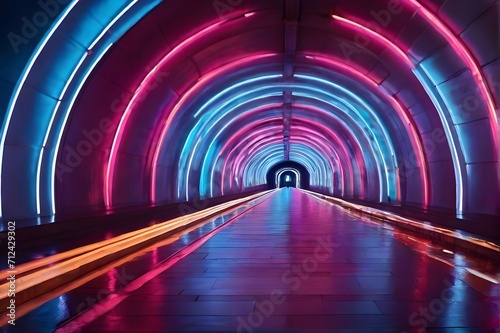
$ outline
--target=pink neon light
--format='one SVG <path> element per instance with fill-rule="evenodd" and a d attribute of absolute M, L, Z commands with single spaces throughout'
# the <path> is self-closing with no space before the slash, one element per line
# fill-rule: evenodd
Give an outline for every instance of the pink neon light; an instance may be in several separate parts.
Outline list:
<path fill-rule="evenodd" d="M 236 175 L 238 172 L 239 165 L 234 162 L 232 163 L 236 166 L 228 170 L 227 163 L 231 160 L 232 162 L 231 156 L 241 145 L 245 144 L 245 146 L 238 151 L 243 152 L 248 151 L 248 147 L 254 144 L 255 141 L 264 140 L 271 135 L 268 133 L 274 128 L 276 128 L 275 132 L 272 132 L 273 137 L 278 134 L 282 132 L 282 127 L 276 126 L 270 126 L 263 129 L 252 132 L 252 136 L 249 136 L 240 142 L 235 146 L 231 149 L 224 161 L 222 173 L 222 185 L 224 182 L 226 170 L 230 172 L 229 185 L 231 189 L 232 187 L 233 175 Z M 227 149 L 225 146 L 223 150 Z M 236 158 L 240 157 L 238 154 Z"/>
<path fill-rule="evenodd" d="M 342 17 L 336 15 L 332 15 L 333 18 L 350 26 L 355 30 L 363 34 L 367 34 L 372 36 L 376 38 L 380 42 L 390 49 L 394 50 L 399 56 L 399 57 L 403 59 L 411 69 L 414 69 L 415 67 L 413 63 L 405 52 L 402 51 L 398 46 L 388 39 L 382 35 L 360 24 Z"/>
<path fill-rule="evenodd" d="M 260 150 L 262 147 L 275 146 L 279 147 L 281 150 L 283 146 L 282 141 L 283 137 L 282 132 L 282 125 L 277 125 L 272 127 L 273 129 L 276 128 L 277 130 L 274 135 L 269 135 L 265 138 L 261 140 L 252 140 L 251 147 L 250 151 Z M 237 154 L 235 159 L 233 165 L 235 165 L 235 175 L 241 179 L 243 179 L 243 175 L 249 160 L 253 157 L 253 154 L 246 154 L 244 149 Z"/>
<path fill-rule="evenodd" d="M 497 131 L 498 122 L 495 105 L 492 94 L 486 85 L 486 78 L 477 61 L 472 57 L 471 53 L 458 37 L 454 35 L 452 31 L 448 28 L 444 22 L 442 21 L 417 0 L 407 0 L 410 4 L 414 5 L 428 23 L 429 23 L 437 30 L 438 30 L 464 62 L 468 66 L 486 104 L 490 115 L 490 120 L 493 139 L 496 148 L 498 148 L 498 129 Z"/>
<path fill-rule="evenodd" d="M 173 121 L 175 116 L 181 108 L 186 100 L 189 100 L 195 92 L 203 87 L 203 84 L 207 83 L 221 73 L 226 71 L 230 71 L 237 67 L 242 66 L 247 63 L 263 58 L 271 57 L 276 55 L 276 53 L 269 53 L 265 54 L 256 55 L 241 59 L 213 71 L 208 74 L 198 81 L 199 82 L 186 93 L 182 97 L 173 108 L 164 124 L 158 142 L 160 143 L 155 146 L 155 151 L 153 157 L 151 169 L 152 169 L 151 176 L 151 191 L 150 195 L 152 203 L 156 202 L 156 187 L 157 165 L 163 142 Z"/>
<path fill-rule="evenodd" d="M 233 145 L 233 140 L 241 143 L 246 141 L 240 139 L 246 135 L 243 135 L 250 132 L 249 128 L 253 128 L 259 125 L 262 125 L 262 123 L 255 125 L 255 123 L 246 126 L 237 131 L 234 135 L 232 135 L 230 139 L 226 141 L 226 143 L 221 147 L 220 151 L 214 160 L 214 164 L 216 164 L 222 154 L 229 146 Z M 224 194 L 224 176 L 226 169 L 228 159 L 225 159 L 223 165 L 221 176 L 221 190 Z M 276 104 L 274 105 L 270 105 L 265 108 L 259 109 L 255 112 L 264 112 L 267 110 L 283 106 L 280 104 Z M 276 117 L 268 118 L 267 117 L 266 122 L 270 122 L 275 121 L 282 118 Z M 260 132 L 264 131 L 265 132 L 269 131 L 269 128 L 262 129 Z M 230 187 L 232 184 L 232 177 L 230 180 Z"/>
<path fill-rule="evenodd" d="M 254 150 L 260 149 L 261 147 L 270 145 L 274 141 L 278 142 L 274 144 L 281 144 L 282 134 L 278 133 L 272 136 L 265 136 L 266 140 L 259 134 L 265 131 L 269 131 L 270 127 L 266 127 L 267 129 L 261 130 L 254 133 L 252 138 L 250 142 L 246 143 L 247 140 L 242 141 L 231 149 L 224 161 L 222 180 L 226 179 L 225 173 L 228 161 L 233 159 L 230 158 L 234 151 L 246 142 L 244 149 L 240 150 L 235 159 L 233 164 L 235 167 L 231 168 L 235 175 L 239 174 L 240 169 L 244 169 L 243 164 L 248 164 L 243 162 L 244 158 L 249 158 Z M 334 138 L 336 143 L 340 146 L 345 157 L 344 160 L 348 162 L 348 154 L 340 139 L 329 129 L 323 126 L 322 130 L 330 134 Z M 298 126 L 294 125 L 294 128 L 298 128 L 312 135 L 318 135 L 320 132 L 315 132 L 306 127 Z M 294 135 L 294 138 L 298 137 L 301 139 L 297 142 L 307 142 L 311 144 L 310 138 Z M 343 185 L 342 190 L 345 191 L 346 185 L 346 180 L 343 168 L 341 174 Z M 219 154 L 217 160 L 222 155 L 226 148 L 231 144 L 226 143 Z M 352 167 L 350 163 L 346 163 L 351 175 L 353 175 Z M 229 140 L 232 142 L 239 138 L 239 134 L 234 136 Z M 321 151 L 326 152 L 330 150 L 323 144 Z M 338 161 L 342 160 L 338 155 L 336 151 L 332 149 L 332 151 L 336 156 Z M 312 122 L 306 121 L 311 126 L 322 126 Z M 364 193 L 364 183 L 360 183 L 362 193 Z M 363 168 L 365 162 L 363 161 L 359 163 L 359 159 L 357 159 L 360 166 Z M 230 180 L 230 185 L 232 188 L 232 174 Z M 280 129 L 282 125 L 278 125 L 274 127 Z M 352 193 L 354 192 L 353 189 L 353 183 L 351 183 Z M 323 141 L 315 140 L 316 144 Z M 330 160 L 330 165 L 332 169 L 334 168 Z M 339 163 L 339 168 L 342 168 L 342 163 Z M 260 143 L 260 145 L 255 146 L 256 142 Z M 251 150 L 250 146 L 254 146 Z M 302 121 L 304 119 L 298 118 Z M 326 141 L 326 138 L 322 138 Z M 224 187 L 222 184 L 222 190 Z"/>
<path fill-rule="evenodd" d="M 410 140 L 414 149 L 417 153 L 417 157 L 419 162 L 421 175 L 423 181 L 424 191 L 424 196 L 423 205 L 427 208 L 430 201 L 430 182 L 427 163 L 422 143 L 422 139 L 414 123 L 409 118 L 409 111 L 392 95 L 381 85 L 366 75 L 354 68 L 338 60 L 319 56 L 315 56 L 316 60 L 342 69 L 374 88 L 382 90 L 383 94 L 381 95 L 391 104 L 402 120 L 402 122 L 407 130 L 407 132 L 411 134 Z M 401 200 L 400 185 L 397 188 L 397 200 Z M 396 175 L 399 185 L 399 175 L 397 172 Z"/>
<path fill-rule="evenodd" d="M 346 161 L 345 163 L 348 167 L 352 180 L 354 176 L 353 170 L 351 167 L 350 159 L 349 157 L 350 155 L 343 144 L 344 141 L 339 138 L 336 134 L 327 128 L 320 124 L 313 123 L 308 120 L 301 119 L 301 121 L 308 122 L 312 126 L 316 126 L 321 127 L 321 130 L 329 134 L 335 143 L 337 143 L 344 155 L 345 156 L 343 160 Z M 338 125 L 342 126 L 345 131 L 351 135 L 351 139 L 357 144 L 355 148 L 358 148 L 355 153 L 360 158 L 354 157 L 359 166 L 359 168 L 364 167 L 365 163 L 364 163 L 360 149 L 361 145 L 354 134 L 353 135 L 349 128 L 345 126 L 341 121 Z M 299 104 L 294 107 L 313 113 L 319 113 L 322 115 L 328 115 L 328 113 L 320 109 L 310 107 L 306 105 L 299 105 Z M 354 185 L 352 182 L 351 187 L 352 194 L 354 191 Z M 363 163 L 359 164 L 359 160 L 363 160 Z"/>
<path fill-rule="evenodd" d="M 252 143 L 252 147 L 249 151 L 245 150 L 241 150 L 237 155 L 234 161 L 235 169 L 235 175 L 243 175 L 243 171 L 247 163 L 243 162 L 247 159 L 250 159 L 251 156 L 253 156 L 253 151 L 258 150 L 265 146 L 272 145 L 278 145 L 282 148 L 282 141 L 283 137 L 282 133 L 278 132 L 277 134 L 268 136 L 264 139 L 260 140 L 254 140 Z M 280 126 L 278 125 L 274 127 L 282 129 L 282 125 Z M 272 143 L 275 141 L 277 143 Z"/>
<path fill-rule="evenodd" d="M 182 49 L 185 48 L 198 39 L 203 37 L 216 28 L 226 22 L 224 19 L 202 30 L 183 41 L 175 47 L 159 61 L 157 65 L 147 74 L 139 85 L 130 101 L 127 105 L 117 128 L 106 167 L 106 175 L 104 189 L 104 194 L 105 204 L 107 208 L 110 208 L 112 204 L 112 184 L 114 177 L 114 171 L 116 160 L 117 147 L 119 146 L 123 136 L 124 130 L 136 101 L 140 101 L 139 96 L 144 92 L 144 88 L 148 87 L 158 70 Z"/>
<path fill-rule="evenodd" d="M 239 169 L 240 165 L 236 162 L 233 161 L 232 165 L 237 165 L 228 170 L 230 172 L 229 179 L 229 187 L 232 188 L 233 186 L 233 177 L 237 177 L 235 176 L 239 174 Z M 267 142 L 268 140 L 269 134 L 265 134 L 267 135 L 256 135 L 251 142 L 247 143 L 247 145 L 245 146 L 250 146 L 255 144 L 255 142 L 260 142 L 258 141 Z M 226 176 L 227 165 L 230 160 L 229 157 L 228 158 L 224 160 L 224 168 L 222 172 L 222 174 L 223 180 Z M 272 134 L 272 138 L 277 138 L 277 136 L 280 132 L 279 130 L 275 130 Z M 239 154 L 238 154 L 236 158 L 236 161 L 242 159 Z M 246 147 L 244 147 L 241 151 L 245 151 Z M 233 152 L 234 151 L 229 152 L 232 154 Z M 223 193 L 223 188 L 222 191 Z"/>
<path fill-rule="evenodd" d="M 311 136 L 301 138 L 304 140 L 306 139 L 312 141 L 310 144 L 314 144 L 313 143 L 322 147 L 323 151 L 327 151 L 333 155 L 334 155 L 337 162 L 340 175 L 342 183 L 342 192 L 344 192 L 345 183 L 344 174 L 344 168 L 340 158 L 336 150 L 332 147 L 325 144 L 327 141 L 326 137 L 321 137 L 325 140 L 321 141 L 314 137 L 314 135 L 318 135 L 318 133 L 313 131 L 308 128 L 305 128 L 301 126 L 292 125 L 292 128 L 296 128 L 300 131 L 308 132 Z M 332 171 L 336 169 L 335 168 L 330 159 L 329 160 Z M 295 135 L 291 138 L 291 142 L 295 141 Z"/>
<path fill-rule="evenodd" d="M 241 149 L 233 164 L 237 166 L 230 169 L 235 171 L 235 174 L 238 174 L 242 164 L 245 157 L 252 155 L 249 151 L 248 147 L 252 145 L 257 141 L 262 140 L 262 137 L 258 137 L 248 143 L 242 151 Z M 316 127 L 320 127 L 323 132 L 329 133 L 331 138 L 333 138 L 336 144 L 340 146 L 342 151 L 345 156 L 343 160 L 347 161 L 349 160 L 347 151 L 342 143 L 343 141 L 338 138 L 333 131 L 326 127 L 313 122 L 305 121 L 309 123 L 310 126 Z M 227 169 L 227 161 L 229 161 L 232 154 L 245 140 L 231 150 L 227 156 L 224 163 L 223 172 Z M 351 175 L 353 175 L 353 172 L 351 164 L 346 162 L 348 168 Z M 281 133 L 273 138 L 281 142 L 282 137 Z M 232 176 L 230 179 L 230 186 L 232 186 Z M 351 183 L 351 189 L 353 194 L 353 187 L 353 183 Z M 309 109 L 312 112 L 316 112 L 316 109 Z M 344 182 L 343 191 L 345 191 L 346 186 Z M 281 129 L 281 125 L 275 127 Z M 300 118 L 296 118 L 302 121 L 304 120 Z M 363 166 L 364 162 L 359 165 Z M 308 109 L 307 107 L 304 107 L 304 109 Z M 261 130 L 257 133 L 260 134 Z M 336 156 L 341 160 L 340 157 Z"/>
<path fill-rule="evenodd" d="M 346 162 L 349 172 L 352 177 L 352 180 L 354 180 L 354 171 L 351 163 L 348 163 L 350 154 L 348 152 L 341 139 L 328 127 L 322 124 L 312 122 L 306 119 L 301 119 L 301 121 L 307 123 L 311 126 L 315 126 L 320 128 L 324 133 L 328 133 L 333 140 L 340 148 L 345 157 Z M 360 170 L 365 167 L 364 160 L 359 155 L 358 149 L 360 149 L 359 144 L 355 147 L 357 148 L 355 155 L 357 156 L 354 156 Z M 354 181 L 351 181 L 350 186 L 351 194 L 354 195 Z"/>
<path fill-rule="evenodd" d="M 265 140 L 260 137 L 254 138 L 244 146 L 246 147 L 253 146 L 250 153 L 248 149 L 244 149 L 238 153 L 238 155 L 235 160 L 236 167 L 231 169 L 237 169 L 235 174 L 240 174 L 239 170 L 245 170 L 253 155 L 253 151 L 262 149 L 269 146 L 274 146 L 281 147 L 282 133 L 278 131 L 278 133 L 271 136 L 267 136 Z M 327 146 L 322 142 L 327 140 L 323 137 L 323 141 L 299 134 L 294 135 L 294 140 L 314 150 L 319 151 L 325 156 L 329 156 L 328 152 L 331 152 L 338 157 L 335 151 L 330 147 Z M 313 131 L 308 128 L 304 128 L 301 126 L 293 126 L 303 132 L 307 132 L 312 135 L 318 135 L 319 133 Z M 341 164 L 339 162 L 339 168 L 344 186 L 345 186 L 344 175 Z M 335 169 L 330 159 L 328 158 L 329 163 L 332 170 Z M 282 129 L 282 124 L 273 127 L 277 129 Z M 228 157 L 232 154 L 233 149 L 228 155 Z M 229 160 L 227 157 L 225 161 Z M 236 150 L 236 147 L 232 148 Z"/>

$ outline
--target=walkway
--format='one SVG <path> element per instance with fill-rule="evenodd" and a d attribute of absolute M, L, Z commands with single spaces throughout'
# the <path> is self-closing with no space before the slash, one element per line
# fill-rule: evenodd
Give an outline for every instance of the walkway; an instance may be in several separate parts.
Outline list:
<path fill-rule="evenodd" d="M 138 289 L 116 299 L 111 310 L 100 316 L 94 315 L 81 332 L 369 332 L 458 332 L 457 328 L 468 328 L 467 332 L 494 332 L 500 325 L 500 291 L 497 285 L 468 273 L 460 264 L 460 255 L 454 255 L 456 266 L 448 265 L 431 257 L 432 246 L 382 224 L 360 219 L 334 206 L 322 202 L 296 189 L 283 189 L 230 224 L 185 258 L 151 279 Z"/>

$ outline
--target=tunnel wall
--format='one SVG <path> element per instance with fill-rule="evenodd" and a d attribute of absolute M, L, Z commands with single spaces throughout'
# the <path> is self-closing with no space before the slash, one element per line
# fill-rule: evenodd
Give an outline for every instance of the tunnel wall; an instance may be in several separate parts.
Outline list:
<path fill-rule="evenodd" d="M 268 168 L 284 159 L 284 141 L 289 142 L 290 157 L 311 168 L 311 187 L 350 199 L 359 199 L 371 202 L 397 202 L 403 206 L 500 216 L 498 120 L 499 70 L 498 25 L 498 2 L 468 0 L 455 7 L 452 1 L 401 1 L 399 6 L 389 1 L 300 1 L 296 33 L 283 27 L 283 8 L 293 8 L 293 1 L 246 1 L 221 13 L 211 2 L 202 2 L 193 13 L 190 1 L 123 3 L 108 1 L 69 2 L 60 0 L 50 16 L 45 7 L 25 0 L 7 6 L 1 26 L 6 37 L 12 31 L 25 39 L 16 49 L 8 38 L 2 39 L 0 73 L 0 103 L 3 116 L 1 151 L 1 196 L 2 220 L 101 212 L 123 207 L 169 203 L 237 193 L 265 184 Z M 23 36 L 23 30 L 35 16 L 48 18 L 29 38 Z M 295 45 L 293 63 L 284 54 L 289 45 Z"/>

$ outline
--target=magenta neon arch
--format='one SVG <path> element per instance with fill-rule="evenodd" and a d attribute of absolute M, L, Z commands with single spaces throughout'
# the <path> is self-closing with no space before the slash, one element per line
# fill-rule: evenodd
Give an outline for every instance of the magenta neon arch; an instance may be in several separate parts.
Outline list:
<path fill-rule="evenodd" d="M 269 129 L 264 129 L 257 132 L 253 141 L 248 138 L 238 143 L 239 144 L 232 148 L 224 162 L 223 171 L 222 184 L 226 178 L 225 174 L 226 170 L 230 169 L 237 174 L 241 164 L 240 160 L 259 147 L 252 147 L 257 142 L 261 142 L 268 136 L 264 135 L 260 135 L 262 132 L 269 131 Z M 339 146 L 340 146 L 344 156 L 350 156 L 346 149 L 342 144 L 343 140 L 339 139 L 335 133 L 329 128 L 313 122 L 308 122 L 309 126 L 313 128 L 318 128 L 321 132 L 329 134 L 329 140 L 333 140 Z M 235 160 L 232 168 L 228 168 L 227 163 L 231 160 Z M 235 159 L 231 158 L 234 151 L 240 151 Z M 351 164 L 347 162 L 347 166 L 349 169 L 349 173 L 352 174 Z M 282 140 L 282 136 L 281 134 L 276 137 L 272 140 Z M 276 130 L 282 130 L 282 125 L 279 125 Z M 301 122 L 308 121 L 297 117 Z M 232 174 L 229 178 L 231 183 L 233 178 Z M 233 137 L 229 140 L 238 140 Z M 347 157 L 343 160 L 350 160 Z M 240 148 L 243 144 L 244 148 Z M 223 150 L 222 152 L 218 154 L 223 154 Z"/>
<path fill-rule="evenodd" d="M 105 195 L 106 207 L 112 206 L 112 200 L 114 172 L 117 154 L 119 147 L 121 141 L 131 113 L 137 106 L 135 102 L 143 99 L 140 97 L 148 91 L 143 87 L 147 87 L 149 80 L 155 76 L 154 73 L 160 70 L 164 64 L 160 65 L 163 60 L 155 66 L 147 76 L 143 80 L 139 87 L 134 94 L 135 99 L 131 100 L 127 106 L 120 120 L 120 125 L 116 131 L 112 147 L 106 167 Z M 160 136 L 160 142 L 166 134 L 174 117 L 182 107 L 184 103 L 188 100 L 200 90 L 212 81 L 224 73 L 233 71 L 236 68 L 245 66 L 245 64 L 275 56 L 274 52 L 263 54 L 254 55 L 241 59 L 236 62 L 230 63 L 207 74 L 200 78 L 197 83 L 186 92 L 175 105 L 170 112 Z M 151 201 L 155 203 L 155 193 L 151 192 Z M 156 173 L 154 163 L 152 174 L 154 178 Z M 159 155 L 159 151 L 155 151 L 155 159 Z M 151 184 L 156 184 L 154 179 Z M 169 57 L 169 53 L 164 59 Z"/>
<path fill-rule="evenodd" d="M 333 57 L 328 58 L 321 55 L 313 54 L 307 57 L 312 57 L 316 61 L 348 73 L 372 89 L 369 89 L 374 92 L 380 92 L 378 95 L 382 97 L 397 113 L 401 120 L 401 122 L 406 129 L 410 137 L 410 142 L 416 155 L 417 166 L 420 166 L 420 174 L 424 188 L 423 187 L 424 194 L 422 203 L 424 207 L 428 207 L 430 200 L 430 184 L 428 164 L 421 136 L 414 122 L 411 117 L 410 112 L 401 103 L 396 97 L 391 94 L 381 85 L 368 76 L 362 73 L 357 69 Z M 400 193 L 398 193 L 398 197 L 400 197 Z"/>
<path fill-rule="evenodd" d="M 153 172 L 153 177 L 157 176 L 156 175 L 156 171 Z M 151 186 L 152 190 L 155 186 L 155 184 L 154 184 Z M 157 145 L 157 152 L 160 148 L 159 147 L 158 149 L 159 145 Z M 157 166 L 156 165 L 156 163 L 153 163 L 153 167 Z"/>
<path fill-rule="evenodd" d="M 304 141 L 308 143 L 312 146 L 321 147 L 320 151 L 328 151 L 330 159 L 331 165 L 332 170 L 335 170 L 337 165 L 340 177 L 340 181 L 342 184 L 342 194 L 344 193 L 344 189 L 346 186 L 346 179 L 344 179 L 345 172 L 344 169 L 346 168 L 350 169 L 350 173 L 352 176 L 352 168 L 351 163 L 346 163 L 345 162 L 346 166 L 342 163 L 337 151 L 333 146 L 327 146 L 324 142 L 328 142 L 327 138 L 323 136 L 317 137 L 318 133 L 306 127 L 300 126 L 292 126 L 292 128 L 296 128 L 300 131 L 309 134 L 308 136 L 301 136 L 301 140 L 296 140 L 295 135 L 290 141 L 291 143 Z"/>
<path fill-rule="evenodd" d="M 224 152 L 227 147 L 234 141 L 240 142 L 234 146 L 228 154 L 227 158 L 225 158 L 221 174 L 221 189 L 224 194 L 224 187 L 225 173 L 227 169 L 227 164 L 230 159 L 230 157 L 234 150 L 239 150 L 244 152 L 256 150 L 251 147 L 257 144 L 255 143 L 266 143 L 265 136 L 260 135 L 264 132 L 270 132 L 272 127 L 270 126 L 255 132 L 255 134 L 251 133 L 254 138 L 248 137 L 244 141 L 239 141 L 239 132 L 248 133 L 247 127 L 255 127 L 255 125 L 251 124 L 241 130 L 231 137 L 222 148 L 213 164 L 211 173 L 213 175 L 217 161 Z M 320 134 L 311 130 L 308 132 L 312 135 L 320 135 L 323 141 L 311 138 L 308 138 L 312 141 L 314 141 L 318 144 L 323 146 L 323 150 L 327 151 L 336 156 L 337 163 L 341 169 L 342 168 L 342 164 L 335 149 L 326 146 L 327 139 Z M 274 126 L 275 130 L 274 134 L 281 133 L 282 128 L 282 124 Z M 229 169 L 234 170 L 239 170 L 239 165 L 234 166 Z M 281 119 L 279 118 L 274 118 L 270 119 L 270 122 Z M 239 146 L 245 144 L 243 148 L 239 149 Z M 281 134 L 277 138 L 282 139 Z M 229 179 L 233 179 L 232 175 Z"/>
<path fill-rule="evenodd" d="M 488 112 L 492 138 L 495 151 L 499 150 L 498 141 L 498 121 L 492 92 L 487 88 L 485 76 L 479 65 L 465 45 L 450 30 L 441 20 L 418 2 L 414 0 L 408 1 L 415 6 L 417 11 L 441 36 L 445 38 L 459 57 L 470 71 L 482 97 Z M 453 115 L 446 97 L 439 90 L 435 91 L 428 87 L 428 84 L 419 71 L 423 71 L 425 75 L 430 78 L 430 73 L 421 63 L 418 68 L 413 68 L 413 72 L 424 88 L 435 106 L 439 115 L 447 137 L 451 152 L 455 171 L 456 183 L 456 198 L 457 204 L 456 208 L 458 215 L 462 212 L 464 204 L 464 187 L 466 170 L 464 156 L 465 152 L 458 152 L 459 148 L 462 146 L 459 142 L 460 138 L 453 127 L 455 122 L 448 123 L 448 118 L 441 109 L 441 105 L 439 105 L 439 99 L 442 98 L 448 110 L 448 114 Z M 407 63 L 411 62 L 410 66 L 415 67 L 412 61 L 405 55 L 401 56 L 402 50 L 395 44 L 390 41 L 380 34 L 363 26 L 362 24 L 333 15 L 334 18 L 352 27 L 359 32 L 363 34 L 367 34 L 375 37 L 384 44 L 397 52 Z"/>
<path fill-rule="evenodd" d="M 304 141 L 308 143 L 312 146 L 315 146 L 316 149 L 322 151 L 326 156 L 330 156 L 335 154 L 333 147 L 329 147 L 323 142 L 327 140 L 320 141 L 316 139 L 305 137 L 302 135 L 300 135 L 300 141 Z M 282 139 L 282 135 L 278 133 L 274 138 L 266 139 L 259 138 L 258 140 L 254 140 L 250 141 L 250 146 L 257 143 L 261 146 L 258 149 L 267 144 L 272 143 L 278 139 Z M 311 135 L 314 134 L 318 134 L 310 130 Z M 236 168 L 231 169 L 237 169 L 241 167 L 237 164 Z M 283 126 L 277 125 L 276 128 L 278 129 Z M 294 137 L 298 137 L 295 134 Z M 251 148 L 248 145 L 247 148 Z M 251 154 L 246 155 L 250 156 Z M 225 171 L 225 167 L 223 171 Z M 243 150 L 246 151 L 248 150 Z M 332 167 L 333 169 L 333 164 Z"/>
<path fill-rule="evenodd" d="M 214 178 L 215 167 L 218 161 L 224 153 L 229 147 L 237 147 L 245 142 L 250 139 L 254 136 L 262 138 L 266 136 L 260 137 L 263 133 L 269 133 L 270 128 L 266 127 L 262 129 L 255 129 L 259 126 L 264 126 L 268 123 L 276 122 L 283 118 L 279 117 L 269 117 L 271 118 L 266 118 L 266 122 L 254 123 L 248 124 L 237 131 L 227 140 L 221 148 L 219 152 L 214 159 L 211 171 L 211 178 Z M 229 160 L 229 156 L 223 160 L 223 164 L 221 174 L 221 192 L 224 193 L 225 175 L 227 168 L 227 164 Z M 276 131 L 279 132 L 279 127 L 277 127 Z M 246 151 L 246 149 L 244 148 L 241 150 Z M 248 135 L 250 134 L 253 136 Z"/>
<path fill-rule="evenodd" d="M 223 174 L 222 179 L 226 179 L 225 171 L 229 169 L 238 175 L 242 162 L 240 161 L 251 154 L 260 147 L 256 143 L 266 144 L 268 136 L 262 135 L 264 136 L 258 135 L 270 129 L 265 129 L 257 132 L 255 138 L 249 139 L 244 140 L 234 147 L 231 150 L 228 154 L 228 156 L 224 161 Z M 282 123 L 276 127 L 279 134 L 269 140 L 272 141 L 277 141 L 282 142 L 283 137 L 281 132 L 282 130 Z M 325 127 L 325 131 L 330 132 L 330 135 L 336 139 L 338 145 L 341 145 L 342 140 L 338 139 L 334 133 L 329 129 Z M 232 154 L 239 149 L 239 152 L 236 158 L 231 158 Z M 226 167 L 229 160 L 234 161 L 231 168 Z M 345 156 L 348 156 L 348 154 L 343 146 L 342 148 Z M 231 174 L 230 181 L 234 178 Z M 244 145 L 244 148 L 240 148 L 241 145 Z M 344 160 L 349 160 L 348 158 L 344 158 Z M 347 166 L 350 168 L 350 165 Z"/>
<path fill-rule="evenodd" d="M 318 140 L 313 140 L 309 137 L 301 135 L 293 135 L 296 139 L 301 145 L 306 146 L 310 148 L 314 151 L 323 151 L 317 156 L 329 156 L 328 151 L 333 150 L 326 145 L 318 144 Z M 266 154 L 261 151 L 267 147 L 278 147 L 277 149 L 281 152 L 281 156 L 280 160 L 284 159 L 283 158 L 283 149 L 282 144 L 278 143 L 274 143 L 277 139 L 281 141 L 282 137 L 283 136 L 279 135 L 278 136 L 269 140 L 263 140 L 259 142 L 257 147 L 254 147 L 264 155 Z M 238 163 L 237 161 L 237 168 L 241 168 L 248 171 L 248 165 L 251 161 L 253 159 L 252 155 L 248 155 L 244 155 L 242 162 Z M 329 158 L 327 163 L 328 163 L 333 171 L 334 168 L 332 162 Z M 329 186 L 332 184 L 324 184 Z M 241 165 L 246 165 L 242 168 Z M 243 177 L 244 179 L 249 178 L 247 177 Z M 329 177 L 323 177 L 326 179 Z M 257 164 L 259 163 L 257 159 Z M 242 172 L 245 173 L 246 171 Z"/>
<path fill-rule="evenodd" d="M 487 105 L 490 116 L 493 137 L 495 146 L 498 147 L 498 121 L 496 108 L 493 95 L 486 85 L 486 78 L 478 63 L 471 54 L 471 53 L 461 40 L 447 27 L 447 25 L 417 0 L 404 0 L 415 7 L 423 18 L 439 32 L 444 37 L 454 50 L 460 57 L 468 67 L 480 90 L 482 96 Z"/>
<path fill-rule="evenodd" d="M 231 136 L 222 147 L 216 157 L 211 161 L 204 160 L 204 164 L 200 170 L 207 170 L 206 163 L 210 163 L 212 166 L 209 172 L 210 176 L 210 188 L 209 192 L 213 195 L 213 188 L 215 167 L 220 156 L 226 147 L 231 144 L 235 141 L 240 141 L 240 136 L 243 132 L 248 136 L 248 127 L 257 127 L 253 123 L 244 127 Z M 265 105 L 264 107 L 250 111 L 240 113 L 236 117 L 231 120 L 231 122 L 235 122 L 243 117 L 247 118 L 255 114 L 263 113 L 263 111 L 276 109 L 282 105 L 277 105 L 273 104 L 271 105 Z M 274 117 L 264 119 L 266 122 L 278 120 L 280 118 Z M 222 132 L 221 130 L 217 136 L 212 139 L 212 143 L 208 146 L 211 147 L 213 143 Z M 224 164 L 222 174 L 226 168 L 227 159 Z M 312 131 L 308 131 L 311 135 L 315 134 L 317 135 L 319 134 Z M 225 126 L 223 130 L 229 131 L 229 129 Z M 241 150 L 247 152 L 249 148 Z M 223 181 L 221 181 L 221 186 L 224 187 Z M 273 127 L 269 127 L 269 131 L 273 129 Z M 301 130 L 301 127 L 296 127 L 297 129 Z M 324 147 L 326 147 L 321 142 L 320 144 Z M 347 131 L 348 127 L 344 126 Z M 296 135 L 294 131 L 294 137 Z M 247 154 L 251 154 L 251 151 Z M 323 150 L 326 152 L 327 149 Z M 282 127 L 282 123 L 280 126 Z"/>
<path fill-rule="evenodd" d="M 282 139 L 282 126 L 275 126 L 275 131 L 270 131 L 269 127 L 256 131 L 239 143 L 228 152 L 226 158 L 224 158 L 223 170 L 221 175 L 222 179 L 221 183 L 225 185 L 226 173 L 228 169 L 230 171 L 229 180 L 229 188 L 233 188 L 233 179 L 237 179 L 238 175 L 240 175 L 239 169 L 241 165 L 241 161 L 244 157 L 244 152 L 249 151 L 255 151 L 254 147 L 257 142 L 264 142 Z M 228 164 L 231 160 L 231 167 L 228 168 Z M 234 158 L 232 156 L 236 154 Z"/>
<path fill-rule="evenodd" d="M 355 172 L 353 166 L 351 162 L 353 157 L 356 162 L 356 168 L 359 173 L 361 168 L 365 167 L 364 160 L 360 151 L 361 147 L 356 139 L 355 143 L 357 143 L 356 148 L 357 148 L 354 152 L 354 156 L 348 152 L 348 150 L 343 143 L 344 141 L 339 138 L 336 133 L 324 125 L 319 123 L 315 123 L 307 119 L 301 119 L 301 122 L 308 123 L 310 127 L 316 127 L 320 129 L 323 133 L 327 133 L 331 142 L 336 143 L 345 158 L 347 170 L 351 176 L 350 188 L 350 193 L 354 195 L 354 176 Z M 357 139 L 353 134 L 352 138 Z"/>
<path fill-rule="evenodd" d="M 193 155 L 193 152 L 191 152 L 191 155 Z M 376 165 L 379 165 L 379 163 L 376 163 Z M 198 145 L 197 143 L 196 148 Z M 189 169 L 189 168 L 190 167 L 186 168 Z M 382 177 L 380 176 L 379 176 L 380 178 Z M 187 192 L 186 195 L 188 195 Z M 396 194 L 395 194 L 396 196 L 398 195 Z M 383 195 L 380 196 L 383 197 Z M 388 144 L 390 145 L 389 142 Z M 187 187 L 186 188 L 187 190 Z"/>
<path fill-rule="evenodd" d="M 183 50 L 223 25 L 228 20 L 223 20 L 205 28 L 186 39 L 176 46 L 161 59 L 143 79 L 133 94 L 132 98 L 127 105 L 121 118 L 117 129 L 115 133 L 108 160 L 105 170 L 106 177 L 105 178 L 104 190 L 105 206 L 109 208 L 112 206 L 112 190 L 116 160 L 116 156 L 126 127 L 132 111 L 136 106 L 137 102 L 142 100 L 142 95 L 147 93 L 147 88 L 155 77 L 156 73 L 161 70 L 167 65 L 169 61 Z M 213 79 L 219 76 L 224 72 L 238 66 L 242 66 L 246 63 L 276 55 L 273 53 L 266 53 L 268 54 L 253 55 L 236 62 L 226 65 L 207 74 L 198 81 L 197 84 L 184 94 L 178 105 L 187 99 L 201 86 Z M 151 192 L 152 196 L 150 201 L 155 202 L 155 193 Z M 178 109 L 175 106 L 172 112 L 175 113 Z M 155 178 L 157 173 L 153 170 L 152 174 Z M 155 151 L 155 155 L 159 153 Z"/>

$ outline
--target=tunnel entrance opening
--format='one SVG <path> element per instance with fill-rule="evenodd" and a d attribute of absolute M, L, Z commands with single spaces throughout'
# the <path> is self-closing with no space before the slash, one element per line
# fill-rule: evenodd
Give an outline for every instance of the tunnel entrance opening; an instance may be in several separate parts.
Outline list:
<path fill-rule="evenodd" d="M 290 170 L 286 171 L 281 171 L 279 175 L 278 176 L 278 186 L 276 186 L 280 188 L 287 187 L 292 187 L 296 188 L 301 186 L 298 186 L 298 172 L 297 174 L 295 170 Z"/>
<path fill-rule="evenodd" d="M 268 189 L 272 189 L 286 187 L 292 187 L 305 189 L 309 189 L 309 183 L 310 175 L 306 168 L 302 165 L 296 162 L 290 161 L 286 161 L 275 165 L 268 171 L 267 176 L 267 181 Z"/>

